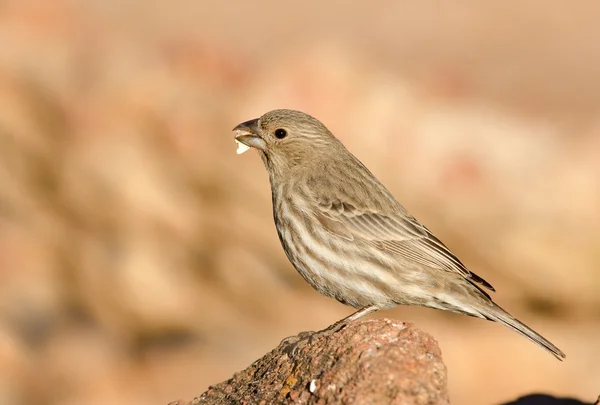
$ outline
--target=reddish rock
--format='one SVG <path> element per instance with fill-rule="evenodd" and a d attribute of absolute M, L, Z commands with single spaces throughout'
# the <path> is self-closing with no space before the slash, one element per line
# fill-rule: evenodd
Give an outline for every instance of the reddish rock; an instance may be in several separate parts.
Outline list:
<path fill-rule="evenodd" d="M 230 379 L 212 387 L 199 397 L 189 402 L 177 401 L 178 405 L 223 404 L 243 403 L 252 404 L 266 403 L 271 404 L 402 404 L 407 405 L 448 404 L 446 368 L 442 361 L 440 349 L 433 338 L 410 324 L 386 320 L 367 320 L 350 324 L 340 331 L 327 335 L 321 335 L 310 332 L 286 339 L 275 349 Z"/>

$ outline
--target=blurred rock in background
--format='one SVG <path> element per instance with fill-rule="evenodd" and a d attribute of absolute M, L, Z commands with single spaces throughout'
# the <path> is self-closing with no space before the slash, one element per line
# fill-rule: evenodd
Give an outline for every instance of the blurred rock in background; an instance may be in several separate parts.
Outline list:
<path fill-rule="evenodd" d="M 324 327 L 352 311 L 312 291 L 287 262 L 272 224 L 268 180 L 260 159 L 253 153 L 237 156 L 230 128 L 274 108 L 302 109 L 323 121 L 390 189 L 409 210 L 437 234 L 472 269 L 496 286 L 495 300 L 568 353 L 562 364 L 524 339 L 492 323 L 426 309 L 400 308 L 373 315 L 410 321 L 438 339 L 449 376 L 451 401 L 458 404 L 500 403 L 535 391 L 590 400 L 598 395 L 600 351 L 600 51 L 600 3 L 591 0 L 570 4 L 557 1 L 417 2 L 278 2 L 271 0 L 237 4 L 203 0 L 154 3 L 137 0 L 27 2 L 7 0 L 0 7 L 0 404 L 100 404 L 163 403 L 196 395 L 251 363 L 287 336 Z"/>

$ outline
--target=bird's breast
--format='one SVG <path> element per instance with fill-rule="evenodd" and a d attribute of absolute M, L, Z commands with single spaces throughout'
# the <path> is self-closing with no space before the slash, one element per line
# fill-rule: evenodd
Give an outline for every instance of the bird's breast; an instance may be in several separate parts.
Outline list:
<path fill-rule="evenodd" d="M 369 252 L 341 237 L 332 234 L 326 230 L 302 204 L 289 199 L 274 197 L 274 218 L 280 241 L 288 258 L 295 268 L 308 283 L 319 292 L 351 306 L 361 307 L 375 303 L 390 303 L 390 297 L 374 284 L 373 280 L 393 282 L 388 268 L 375 260 Z"/>

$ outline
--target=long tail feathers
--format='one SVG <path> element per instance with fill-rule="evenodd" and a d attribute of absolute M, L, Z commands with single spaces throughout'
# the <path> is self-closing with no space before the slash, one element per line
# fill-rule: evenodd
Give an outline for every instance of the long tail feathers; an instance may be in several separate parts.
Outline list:
<path fill-rule="evenodd" d="M 515 318 L 496 304 L 495 306 L 490 308 L 486 311 L 482 311 L 482 315 L 489 320 L 495 321 L 522 335 L 531 341 L 537 344 L 545 349 L 555 356 L 557 359 L 562 361 L 566 356 L 562 351 L 549 341 L 533 330 Z"/>

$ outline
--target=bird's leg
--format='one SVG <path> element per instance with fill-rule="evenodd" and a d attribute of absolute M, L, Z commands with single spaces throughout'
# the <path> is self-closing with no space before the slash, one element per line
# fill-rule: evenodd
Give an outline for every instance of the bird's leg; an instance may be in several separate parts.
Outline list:
<path fill-rule="evenodd" d="M 323 330 L 319 331 L 313 333 L 308 336 L 310 344 L 321 337 L 325 337 L 338 332 L 348 325 L 350 323 L 360 318 L 376 311 L 380 309 L 380 307 L 375 305 L 371 305 L 361 309 L 342 319 L 336 322 Z"/>
<path fill-rule="evenodd" d="M 300 347 L 300 342 L 307 342 L 310 344 L 320 337 L 325 336 L 338 332 L 351 322 L 380 309 L 380 306 L 372 305 L 363 308 L 340 320 L 328 327 L 320 331 L 314 332 L 303 332 L 296 336 L 289 337 L 283 340 L 281 344 L 288 347 L 285 351 L 291 356 L 295 356 Z"/>
<path fill-rule="evenodd" d="M 328 333 L 336 332 L 342 329 L 349 323 L 362 317 L 372 313 L 380 309 L 380 307 L 375 305 L 371 305 L 361 309 L 342 319 L 336 322 L 330 326 L 323 330 L 318 333 L 325 332 L 330 332 Z"/>
<path fill-rule="evenodd" d="M 363 308 L 357 311 L 345 318 L 338 322 L 343 322 L 348 323 L 370 314 L 380 309 L 380 307 L 376 305 L 372 305 Z"/>

